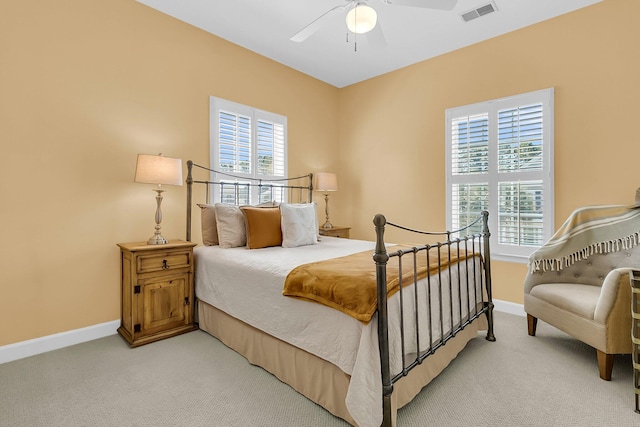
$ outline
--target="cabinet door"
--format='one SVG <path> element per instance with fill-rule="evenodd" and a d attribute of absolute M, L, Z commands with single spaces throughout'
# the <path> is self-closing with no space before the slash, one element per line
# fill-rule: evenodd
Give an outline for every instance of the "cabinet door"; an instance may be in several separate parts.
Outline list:
<path fill-rule="evenodd" d="M 151 334 L 186 325 L 190 322 L 188 309 L 190 304 L 188 282 L 189 284 L 189 273 L 184 273 L 175 275 L 166 275 L 159 277 L 139 281 L 142 289 L 141 296 L 143 308 L 142 331 L 142 335 Z"/>

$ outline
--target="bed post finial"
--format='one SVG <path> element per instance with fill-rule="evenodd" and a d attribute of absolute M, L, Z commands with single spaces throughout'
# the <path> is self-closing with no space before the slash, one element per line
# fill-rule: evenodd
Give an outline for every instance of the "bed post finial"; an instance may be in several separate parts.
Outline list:
<path fill-rule="evenodd" d="M 187 160 L 187 166 L 188 172 L 186 180 L 187 188 L 187 206 L 186 217 L 187 215 L 186 222 L 186 240 L 191 242 L 191 220 L 192 198 L 192 186 L 193 182 L 192 173 L 193 161 Z"/>
<path fill-rule="evenodd" d="M 382 260 L 386 265 L 388 258 L 384 244 L 384 231 L 386 223 L 386 219 L 384 215 L 380 214 L 376 214 L 373 219 L 373 222 L 375 226 L 376 236 L 376 240 L 375 255 L 382 255 L 386 256 L 386 259 Z M 374 261 L 378 262 L 378 260 L 374 256 Z"/>
<path fill-rule="evenodd" d="M 389 257 L 384 242 L 384 231 L 386 223 L 386 218 L 381 214 L 375 214 L 373 221 L 376 232 L 376 243 L 375 252 L 373 258 L 376 265 L 377 287 L 378 325 L 378 337 L 380 353 L 381 371 L 383 398 L 382 406 L 383 414 L 383 427 L 391 427 L 391 395 L 393 391 L 393 386 L 391 379 L 389 357 L 388 321 L 387 306 L 387 298 L 386 267 Z"/>

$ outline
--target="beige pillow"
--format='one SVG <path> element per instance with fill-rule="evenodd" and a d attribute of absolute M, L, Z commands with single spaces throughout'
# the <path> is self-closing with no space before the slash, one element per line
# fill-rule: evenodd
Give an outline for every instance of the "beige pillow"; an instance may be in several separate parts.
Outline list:
<path fill-rule="evenodd" d="M 316 203 L 300 204 L 286 204 L 282 203 L 280 207 L 282 219 L 281 218 L 282 238 L 282 246 L 287 248 L 317 244 L 317 237 L 318 229 L 317 222 Z"/>
<path fill-rule="evenodd" d="M 214 205 L 202 204 L 197 204 L 201 209 L 201 224 L 202 238 L 203 244 L 207 246 L 211 246 L 218 245 L 219 241 L 218 238 L 216 217 Z"/>
<path fill-rule="evenodd" d="M 225 248 L 239 247 L 246 245 L 246 236 L 244 216 L 239 206 L 226 204 L 217 203 L 214 205 L 215 209 L 218 239 L 220 247 Z"/>
<path fill-rule="evenodd" d="M 276 207 L 260 207 L 244 206 L 240 208 L 244 215 L 246 230 L 246 244 L 249 249 L 255 249 L 273 246 L 280 246 L 282 243 L 281 220 L 280 208 Z"/>

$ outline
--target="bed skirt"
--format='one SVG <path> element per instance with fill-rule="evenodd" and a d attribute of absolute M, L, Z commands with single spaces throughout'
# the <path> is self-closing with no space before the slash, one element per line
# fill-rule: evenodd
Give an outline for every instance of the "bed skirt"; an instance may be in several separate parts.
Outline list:
<path fill-rule="evenodd" d="M 353 425 L 355 423 L 348 411 L 345 403 L 350 377 L 333 364 L 259 330 L 198 299 L 197 304 L 197 314 L 200 329 L 216 337 L 223 343 L 245 357 L 251 364 L 260 366 L 297 391 L 333 414 Z M 487 329 L 486 316 L 481 316 L 423 362 L 395 384 L 392 396 L 392 426 L 396 425 L 396 411 L 408 403 L 457 356 L 470 340 L 478 336 L 478 331 Z"/>

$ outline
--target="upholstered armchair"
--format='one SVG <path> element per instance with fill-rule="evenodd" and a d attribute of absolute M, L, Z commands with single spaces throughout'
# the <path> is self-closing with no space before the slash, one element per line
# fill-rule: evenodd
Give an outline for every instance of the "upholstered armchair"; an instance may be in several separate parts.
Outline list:
<path fill-rule="evenodd" d="M 640 268 L 640 209 L 618 207 L 614 214 L 614 207 L 600 207 L 596 209 L 588 208 L 574 212 L 548 243 L 551 247 L 544 246 L 530 258 L 530 271 L 524 282 L 524 308 L 527 315 L 529 335 L 535 336 L 538 318 L 596 349 L 600 378 L 611 381 L 614 354 L 628 354 L 632 352 L 631 329 L 631 303 L 629 275 L 630 268 Z M 580 243 L 572 242 L 572 239 L 582 239 Z M 564 246 L 564 254 L 557 249 Z"/>

